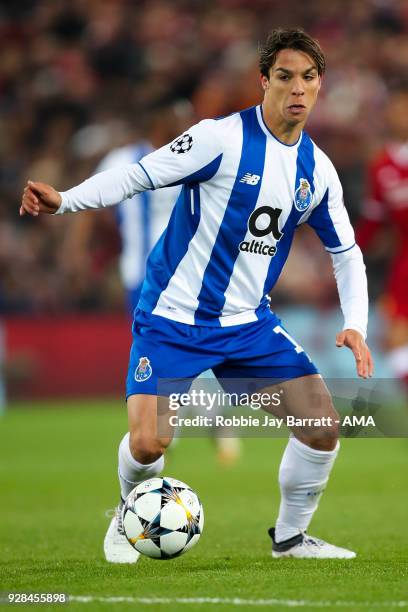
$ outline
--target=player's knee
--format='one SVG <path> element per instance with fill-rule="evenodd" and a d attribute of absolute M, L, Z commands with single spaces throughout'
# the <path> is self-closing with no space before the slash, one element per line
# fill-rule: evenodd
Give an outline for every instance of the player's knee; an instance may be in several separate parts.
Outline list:
<path fill-rule="evenodd" d="M 316 450 L 327 451 L 333 451 L 336 447 L 339 436 L 339 425 L 333 421 L 325 425 L 315 429 L 306 435 L 305 443 L 312 448 Z"/>
<path fill-rule="evenodd" d="M 165 441 L 154 437 L 131 432 L 130 435 L 129 445 L 132 456 L 139 462 L 143 464 L 151 464 L 162 456 L 166 449 L 167 445 Z"/>
<path fill-rule="evenodd" d="M 315 419 L 315 423 L 304 431 L 305 438 L 304 442 L 313 449 L 324 451 L 331 451 L 335 449 L 340 435 L 340 421 L 339 416 L 333 404 L 331 396 L 329 394 L 325 395 L 321 395 L 321 401 L 322 403 L 319 407 L 319 416 Z"/>
<path fill-rule="evenodd" d="M 327 451 L 331 451 L 335 449 L 337 444 L 338 436 L 325 435 L 320 437 L 311 438 L 308 445 L 314 450 Z"/>

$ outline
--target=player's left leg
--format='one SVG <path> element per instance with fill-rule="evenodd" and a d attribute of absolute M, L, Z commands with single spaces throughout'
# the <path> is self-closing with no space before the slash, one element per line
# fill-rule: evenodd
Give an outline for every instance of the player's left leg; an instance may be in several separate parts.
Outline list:
<path fill-rule="evenodd" d="M 279 471 L 279 481 L 281 493 L 281 501 L 275 529 L 271 528 L 269 533 L 273 541 L 273 557 L 288 556 L 302 558 L 354 558 L 356 553 L 305 535 L 326 486 L 339 449 L 338 434 L 338 415 L 332 403 L 331 396 L 319 375 L 311 375 L 290 380 L 279 385 L 282 400 L 277 414 L 285 418 L 290 417 L 303 425 L 291 427 L 292 433 L 282 458 Z M 272 395 L 278 390 L 274 386 L 262 391 Z M 276 408 L 270 408 L 276 414 Z"/>
<path fill-rule="evenodd" d="M 233 377 L 240 387 L 250 382 L 257 395 L 268 393 L 271 400 L 269 411 L 277 416 L 308 419 L 318 419 L 319 426 L 312 427 L 308 426 L 292 428 L 293 433 L 283 456 L 279 472 L 279 479 L 281 491 L 281 503 L 276 528 L 269 531 L 273 541 L 273 556 L 284 556 L 326 558 L 351 558 L 356 554 L 305 535 L 326 484 L 338 452 L 338 418 L 329 393 L 315 366 L 305 352 L 287 332 L 273 313 L 269 312 L 263 319 L 250 325 L 242 326 L 236 342 L 231 345 L 231 358 L 214 370 L 219 379 L 224 379 L 223 386 Z M 281 403 L 277 407 L 272 399 L 281 396 Z"/>

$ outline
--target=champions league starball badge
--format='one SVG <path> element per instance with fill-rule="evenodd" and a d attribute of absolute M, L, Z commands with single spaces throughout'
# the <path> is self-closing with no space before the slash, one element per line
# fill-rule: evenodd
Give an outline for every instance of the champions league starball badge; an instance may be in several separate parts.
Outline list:
<path fill-rule="evenodd" d="M 152 373 L 152 368 L 150 365 L 150 360 L 146 357 L 140 357 L 138 366 L 136 369 L 134 377 L 136 382 L 143 382 L 147 380 L 151 377 Z"/>
<path fill-rule="evenodd" d="M 306 178 L 300 178 L 299 185 L 295 192 L 294 201 L 295 207 L 298 211 L 302 212 L 306 211 L 312 202 L 313 198 L 310 188 L 310 184 Z"/>
<path fill-rule="evenodd" d="M 181 136 L 177 138 L 171 143 L 170 148 L 171 151 L 176 154 L 183 154 L 189 152 L 193 145 L 193 139 L 191 135 L 186 133 Z"/>

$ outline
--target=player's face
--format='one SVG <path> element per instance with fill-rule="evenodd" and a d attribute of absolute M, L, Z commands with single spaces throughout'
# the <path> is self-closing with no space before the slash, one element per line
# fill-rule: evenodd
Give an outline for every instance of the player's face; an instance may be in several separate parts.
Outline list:
<path fill-rule="evenodd" d="M 304 124 L 316 101 L 321 84 L 321 80 L 314 62 L 310 56 L 300 51 L 289 49 L 284 49 L 278 53 L 276 61 L 269 71 L 269 79 L 264 76 L 261 77 L 261 82 L 265 92 L 264 103 L 270 114 L 288 125 Z"/>

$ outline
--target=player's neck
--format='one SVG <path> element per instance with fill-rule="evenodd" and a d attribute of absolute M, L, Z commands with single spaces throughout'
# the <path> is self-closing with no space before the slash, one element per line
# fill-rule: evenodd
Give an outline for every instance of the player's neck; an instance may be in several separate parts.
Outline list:
<path fill-rule="evenodd" d="M 305 122 L 298 123 L 294 125 L 292 124 L 288 124 L 283 118 L 276 115 L 269 109 L 267 105 L 263 104 L 262 107 L 262 113 L 265 124 L 271 133 L 280 141 L 285 144 L 290 145 L 296 144 L 301 134 Z"/>

